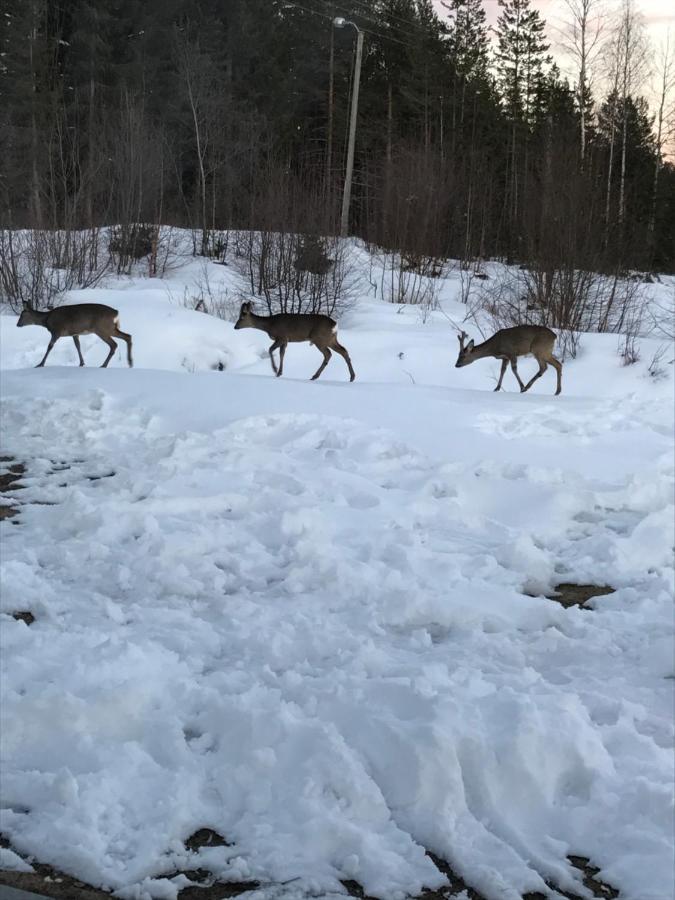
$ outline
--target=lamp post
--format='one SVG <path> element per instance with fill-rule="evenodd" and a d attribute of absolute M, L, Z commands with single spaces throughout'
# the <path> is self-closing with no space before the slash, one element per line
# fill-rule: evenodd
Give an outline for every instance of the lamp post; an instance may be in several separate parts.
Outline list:
<path fill-rule="evenodd" d="M 351 26 L 356 30 L 357 34 L 356 56 L 351 108 L 346 170 L 341 216 L 340 234 L 344 237 L 348 235 L 349 213 L 354 158 L 355 138 L 358 105 L 363 41 L 363 33 L 354 22 L 337 16 L 333 21 L 334 26 L 339 28 Z"/>

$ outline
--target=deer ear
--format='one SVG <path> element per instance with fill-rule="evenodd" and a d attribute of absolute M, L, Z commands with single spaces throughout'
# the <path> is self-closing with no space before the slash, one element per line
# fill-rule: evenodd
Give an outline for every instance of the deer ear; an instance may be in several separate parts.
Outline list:
<path fill-rule="evenodd" d="M 469 351 L 473 350 L 474 346 L 474 340 L 472 339 L 467 346 L 466 349 Z"/>

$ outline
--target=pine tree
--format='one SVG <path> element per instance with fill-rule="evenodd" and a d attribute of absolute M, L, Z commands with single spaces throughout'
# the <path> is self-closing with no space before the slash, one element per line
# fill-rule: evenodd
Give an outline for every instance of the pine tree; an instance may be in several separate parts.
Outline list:
<path fill-rule="evenodd" d="M 448 45 L 453 71 L 461 78 L 467 81 L 484 81 L 487 77 L 489 62 L 489 41 L 486 22 L 486 15 L 482 0 L 450 0 L 444 4 L 451 18 Z"/>
<path fill-rule="evenodd" d="M 537 95 L 544 77 L 545 68 L 552 60 L 547 54 L 550 45 L 545 40 L 545 24 L 537 10 L 531 8 L 530 0 L 498 0 L 502 11 L 497 23 L 498 49 L 496 54 L 498 78 L 506 111 L 511 120 L 531 124 L 533 120 Z"/>
<path fill-rule="evenodd" d="M 529 167 L 529 137 L 538 117 L 538 104 L 543 92 L 544 68 L 552 60 L 545 54 L 549 47 L 544 38 L 545 24 L 537 11 L 531 8 L 530 0 L 498 0 L 502 9 L 497 26 L 498 47 L 497 54 L 497 76 L 506 115 L 511 124 L 510 148 L 505 196 L 505 207 L 509 212 L 507 256 L 512 257 L 520 243 L 520 219 L 521 195 L 526 195 Z"/>

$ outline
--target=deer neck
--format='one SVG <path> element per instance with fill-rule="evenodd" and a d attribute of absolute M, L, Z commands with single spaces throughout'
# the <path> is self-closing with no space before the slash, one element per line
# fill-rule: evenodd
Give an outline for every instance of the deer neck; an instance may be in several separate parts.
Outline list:
<path fill-rule="evenodd" d="M 269 334 L 270 322 L 271 316 L 262 316 L 251 313 L 250 316 L 252 327 L 265 332 Z"/>
<path fill-rule="evenodd" d="M 494 349 L 491 345 L 490 339 L 474 347 L 471 353 L 472 360 L 476 360 L 494 355 Z"/>
<path fill-rule="evenodd" d="M 47 321 L 50 310 L 42 311 L 31 309 L 32 323 L 40 326 L 47 327 Z"/>

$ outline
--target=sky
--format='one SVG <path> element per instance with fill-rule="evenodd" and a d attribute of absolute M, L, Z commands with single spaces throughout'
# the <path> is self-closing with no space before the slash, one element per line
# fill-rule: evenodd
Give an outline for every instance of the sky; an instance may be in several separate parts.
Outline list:
<path fill-rule="evenodd" d="M 637 0 L 636 7 L 644 15 L 650 36 L 666 29 L 668 25 L 675 26 L 675 6 L 667 0 Z M 533 0 L 532 5 L 540 11 L 545 19 L 553 23 L 556 19 L 565 20 L 565 5 L 564 0 Z M 499 8 L 497 0 L 483 0 L 490 24 L 495 24 L 499 14 Z M 609 11 L 618 11 L 621 6 L 622 0 L 605 0 L 604 4 Z"/>
<path fill-rule="evenodd" d="M 643 15 L 648 38 L 654 47 L 658 47 L 664 40 L 669 28 L 671 32 L 671 42 L 675 42 L 675 4 L 669 0 L 635 0 L 635 7 Z M 565 0 L 532 0 L 532 5 L 540 11 L 548 26 L 549 38 L 551 42 L 551 51 L 563 71 L 566 69 L 564 53 L 560 44 L 559 31 L 569 19 L 569 13 L 566 8 Z M 488 25 L 495 25 L 500 13 L 499 0 L 483 0 L 483 5 L 486 10 Z M 601 0 L 608 19 L 620 11 L 623 0 Z M 442 17 L 445 13 L 441 0 L 434 0 Z M 650 91 L 645 92 L 648 96 Z"/>

